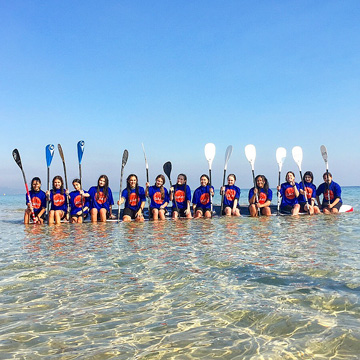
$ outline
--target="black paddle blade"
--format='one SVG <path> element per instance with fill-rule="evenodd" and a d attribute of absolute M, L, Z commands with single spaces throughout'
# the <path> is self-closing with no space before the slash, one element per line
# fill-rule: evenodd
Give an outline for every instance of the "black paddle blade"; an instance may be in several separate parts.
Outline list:
<path fill-rule="evenodd" d="M 171 169 L 172 171 L 172 165 L 170 161 L 169 161 L 167 162 L 163 165 L 163 168 L 165 174 L 166 174 L 169 179 L 170 179 Z"/>
<path fill-rule="evenodd" d="M 128 159 L 128 150 L 125 149 L 123 153 L 122 162 L 122 166 L 123 168 L 126 164 Z"/>
<path fill-rule="evenodd" d="M 22 169 L 22 165 L 20 155 L 18 149 L 14 149 L 12 153 L 12 155 L 14 159 L 18 166 Z"/>

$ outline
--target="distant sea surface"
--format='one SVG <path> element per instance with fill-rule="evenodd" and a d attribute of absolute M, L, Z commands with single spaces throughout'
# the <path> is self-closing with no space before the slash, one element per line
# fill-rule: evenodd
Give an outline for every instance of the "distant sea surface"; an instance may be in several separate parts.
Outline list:
<path fill-rule="evenodd" d="M 135 223 L 108 223 L 49 226 L 22 225 L 25 195 L 0 196 L 0 359 L 273 359 L 359 359 L 360 349 L 360 216 L 358 200 L 360 187 L 343 187 L 343 203 L 354 206 L 355 212 L 346 214 L 290 217 L 234 218 L 216 217 L 209 219 Z M 241 195 L 241 205 L 246 203 L 247 189 Z"/>

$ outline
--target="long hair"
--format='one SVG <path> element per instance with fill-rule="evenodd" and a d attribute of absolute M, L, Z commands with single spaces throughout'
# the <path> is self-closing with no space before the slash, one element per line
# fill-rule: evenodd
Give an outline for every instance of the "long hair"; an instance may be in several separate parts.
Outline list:
<path fill-rule="evenodd" d="M 135 177 L 136 178 L 136 182 L 135 191 L 137 198 L 137 202 L 139 198 L 139 190 L 138 179 L 137 175 L 133 174 L 131 174 L 127 177 L 126 181 L 127 183 L 127 187 L 126 187 L 128 195 L 128 202 L 130 202 L 130 195 L 131 191 L 130 180 L 131 177 Z"/>
<path fill-rule="evenodd" d="M 313 173 L 310 171 L 306 171 L 303 176 L 303 180 L 305 183 L 305 176 L 310 176 L 311 178 L 310 184 L 311 183 L 313 183 Z"/>
<path fill-rule="evenodd" d="M 165 197 L 164 183 L 165 185 L 165 179 L 164 175 L 161 174 L 157 176 L 155 181 L 155 185 L 153 186 L 156 186 L 156 180 L 160 178 L 161 180 L 162 178 L 163 183 L 160 188 L 161 198 L 163 201 Z"/>
<path fill-rule="evenodd" d="M 64 185 L 63 178 L 59 175 L 54 177 L 52 183 L 53 187 L 52 191 L 54 195 L 56 192 L 56 190 L 54 184 L 55 180 L 60 180 L 61 182 L 61 189 L 60 187 L 61 194 L 64 194 Z"/>
<path fill-rule="evenodd" d="M 74 178 L 72 182 L 73 186 L 75 182 L 76 183 L 80 184 L 80 190 L 82 190 L 81 180 L 77 178 L 76 178 L 75 179 Z"/>
<path fill-rule="evenodd" d="M 187 185 L 187 176 L 185 174 L 181 173 L 177 175 L 179 176 L 177 177 L 181 176 L 184 177 L 184 187 L 185 199 L 185 203 L 187 200 L 187 191 L 186 193 Z M 178 184 L 176 181 L 176 184 L 174 188 L 174 195 L 175 197 L 175 193 L 177 189 Z"/>
<path fill-rule="evenodd" d="M 97 189 L 97 196 L 99 199 L 100 193 L 100 189 L 99 182 L 101 178 L 104 178 L 105 182 L 104 186 L 103 187 L 103 193 L 105 198 L 109 197 L 108 196 L 109 181 L 107 176 L 105 175 L 100 175 L 99 180 L 98 178 Z"/>
<path fill-rule="evenodd" d="M 34 191 L 35 191 L 33 187 L 33 182 L 35 181 L 40 183 L 41 186 L 41 181 L 39 177 L 34 177 L 31 181 L 31 190 Z"/>
<path fill-rule="evenodd" d="M 263 180 L 264 184 L 263 189 L 266 194 L 268 194 L 269 186 L 269 184 L 267 178 L 263 175 L 259 175 L 257 176 L 256 176 L 255 180 L 255 184 L 258 184 L 257 183 L 257 179 L 260 178 Z M 256 185 L 256 189 L 257 188 L 260 193 L 260 188 Z"/>

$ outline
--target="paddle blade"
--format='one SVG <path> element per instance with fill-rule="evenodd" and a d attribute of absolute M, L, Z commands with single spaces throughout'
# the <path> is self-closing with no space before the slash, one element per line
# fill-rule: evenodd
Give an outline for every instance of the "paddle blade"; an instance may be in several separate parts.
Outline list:
<path fill-rule="evenodd" d="M 327 164 L 328 160 L 328 156 L 326 147 L 323 145 L 322 144 L 320 148 L 322 156 L 326 164 Z"/>
<path fill-rule="evenodd" d="M 209 169 L 211 169 L 212 163 L 214 159 L 216 151 L 216 148 L 214 144 L 212 143 L 207 143 L 205 146 L 204 150 L 205 156 L 209 164 Z"/>
<path fill-rule="evenodd" d="M 250 144 L 245 146 L 245 154 L 247 159 L 250 163 L 252 167 L 252 169 L 254 169 L 254 165 L 256 157 L 256 149 L 254 145 Z"/>
<path fill-rule="evenodd" d="M 146 169 L 148 169 L 148 164 L 145 151 L 144 145 L 142 142 L 142 146 L 145 160 Z"/>
<path fill-rule="evenodd" d="M 163 168 L 164 172 L 169 179 L 170 179 L 171 169 L 172 171 L 172 165 L 170 161 L 166 162 L 163 166 Z"/>
<path fill-rule="evenodd" d="M 52 161 L 54 153 L 54 147 L 55 149 L 54 145 L 50 144 L 48 145 L 47 145 L 45 149 L 46 155 L 47 168 L 48 166 L 49 168 Z"/>
<path fill-rule="evenodd" d="M 226 150 L 225 157 L 224 170 L 228 169 L 227 168 L 227 164 L 231 155 L 233 149 L 232 145 L 229 145 Z"/>
<path fill-rule="evenodd" d="M 278 164 L 279 168 L 279 172 L 280 170 L 281 172 L 282 166 L 286 157 L 286 149 L 282 147 L 278 147 L 276 151 L 276 160 Z"/>
<path fill-rule="evenodd" d="M 125 149 L 123 153 L 122 162 L 122 166 L 123 168 L 126 164 L 128 159 L 128 150 Z"/>
<path fill-rule="evenodd" d="M 78 160 L 79 164 L 81 164 L 82 159 L 83 155 L 85 142 L 83 141 L 79 141 L 77 144 Z"/>
<path fill-rule="evenodd" d="M 22 169 L 22 165 L 20 155 L 18 149 L 14 149 L 12 153 L 12 155 L 15 161 L 20 168 L 21 169 Z"/>
<path fill-rule="evenodd" d="M 301 172 L 301 165 L 303 157 L 303 152 L 301 147 L 299 146 L 294 146 L 292 150 L 292 155 L 295 162 L 298 166 Z"/>

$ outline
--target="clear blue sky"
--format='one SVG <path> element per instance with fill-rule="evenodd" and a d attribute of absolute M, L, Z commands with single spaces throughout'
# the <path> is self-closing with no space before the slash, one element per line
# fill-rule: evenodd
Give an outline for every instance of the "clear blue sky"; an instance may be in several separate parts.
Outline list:
<path fill-rule="evenodd" d="M 240 188 L 249 188 L 252 180 L 250 166 L 244 155 L 244 146 L 252 142 L 258 151 L 254 172 L 266 174 L 272 187 L 276 186 L 278 171 L 275 155 L 276 148 L 283 145 L 289 152 L 282 171 L 293 170 L 298 174 L 290 149 L 297 144 L 304 150 L 303 170 L 312 170 L 315 175 L 315 184 L 319 184 L 325 168 L 319 149 L 321 144 L 326 144 L 329 155 L 329 166 L 335 180 L 342 185 L 360 185 L 359 159 L 360 119 L 360 1 L 242 1 L 238 0 L 158 1 L 34 1 L 0 0 L 0 105 L 1 135 L 0 192 L 23 192 L 23 176 L 10 155 L 14 147 L 19 149 L 28 181 L 34 176 L 40 176 L 46 189 L 45 145 L 62 143 L 70 179 L 78 176 L 76 146 L 78 139 L 86 142 L 82 166 L 85 189 L 95 184 L 100 173 L 108 174 L 113 191 L 118 191 L 121 159 L 124 148 L 129 150 L 129 159 L 124 173 L 136 172 L 142 184 L 146 180 L 141 142 L 145 145 L 149 162 L 151 182 L 162 170 L 162 164 L 169 160 L 173 163 L 173 182 L 178 172 L 186 172 L 193 188 L 199 184 L 198 177 L 209 169 L 203 153 L 206 142 L 215 142 L 217 151 L 213 167 L 213 181 L 216 188 L 221 185 L 226 147 L 231 144 L 234 148 L 227 170 L 236 174 Z M 51 177 L 63 173 L 61 159 L 56 151 L 51 168 Z"/>

